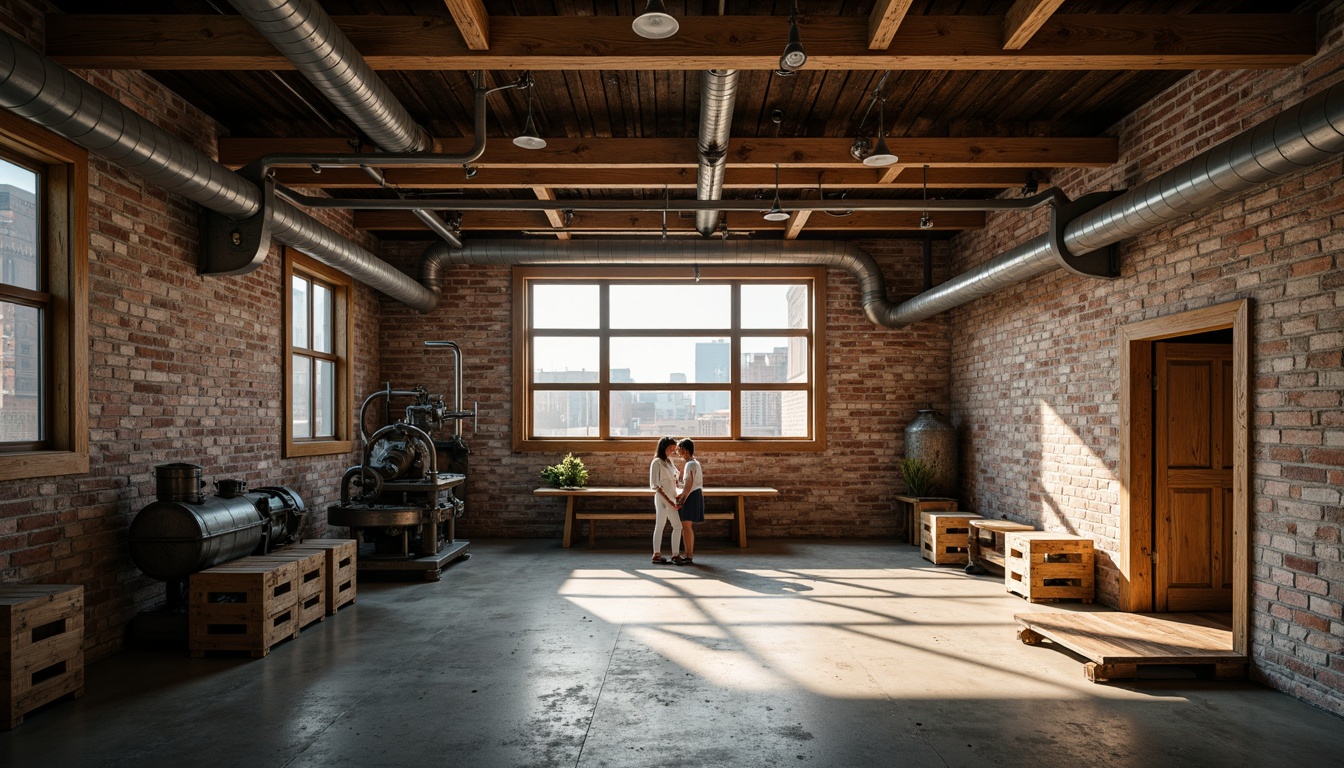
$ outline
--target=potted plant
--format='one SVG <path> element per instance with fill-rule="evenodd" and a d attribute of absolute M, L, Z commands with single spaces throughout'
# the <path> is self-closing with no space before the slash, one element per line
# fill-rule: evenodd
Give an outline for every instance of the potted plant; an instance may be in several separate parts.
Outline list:
<path fill-rule="evenodd" d="M 914 497 L 920 498 L 929 496 L 934 482 L 934 469 L 921 459 L 913 458 L 903 458 L 897 463 L 909 494 Z"/>
<path fill-rule="evenodd" d="M 541 473 L 542 479 L 550 486 L 564 489 L 584 487 L 587 483 L 589 474 L 582 461 L 571 453 L 567 453 L 565 457 L 557 464 L 544 468 Z"/>

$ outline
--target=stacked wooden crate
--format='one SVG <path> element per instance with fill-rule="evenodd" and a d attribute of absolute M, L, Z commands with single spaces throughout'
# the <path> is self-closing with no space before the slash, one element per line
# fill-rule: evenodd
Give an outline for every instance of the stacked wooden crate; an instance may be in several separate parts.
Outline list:
<path fill-rule="evenodd" d="M 358 542 L 353 539 L 310 539 L 291 545 L 290 550 L 320 550 L 325 554 L 326 562 L 325 596 L 324 603 L 326 615 L 334 615 L 339 608 L 354 602 L 356 595 L 356 575 Z"/>
<path fill-rule="evenodd" d="M 968 512 L 922 512 L 921 517 L 921 556 L 937 565 L 950 564 L 965 565 L 968 561 L 967 555 L 970 534 L 969 519 L 980 519 L 980 515 Z"/>
<path fill-rule="evenodd" d="M 328 563 L 324 553 L 320 551 L 287 548 L 260 557 L 280 562 L 294 562 L 298 568 L 297 577 L 298 628 L 302 629 L 325 618 L 325 602 Z"/>
<path fill-rule="evenodd" d="M 1094 553 L 1092 540 L 1083 536 L 1047 531 L 1009 532 L 1005 539 L 1005 585 L 1008 591 L 1019 595 L 1033 602 L 1074 599 L 1089 603 L 1094 599 Z"/>
<path fill-rule="evenodd" d="M 189 649 L 193 657 L 201 657 L 208 651 L 247 651 L 255 658 L 266 656 L 275 644 L 297 636 L 299 629 L 299 564 L 296 560 L 258 557 L 246 557 L 191 575 L 189 594 Z"/>
<path fill-rule="evenodd" d="M 0 729 L 10 730 L 22 723 L 26 714 L 39 707 L 68 695 L 81 696 L 84 688 L 83 647 L 83 587 L 67 585 L 0 584 L 0 635 L 6 642 L 0 652 Z"/>

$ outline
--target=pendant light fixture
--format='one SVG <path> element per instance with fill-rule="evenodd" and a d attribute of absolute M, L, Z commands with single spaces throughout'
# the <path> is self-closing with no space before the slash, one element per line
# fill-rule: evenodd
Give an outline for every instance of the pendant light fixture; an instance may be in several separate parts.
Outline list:
<path fill-rule="evenodd" d="M 775 193 L 772 207 L 768 212 L 764 214 L 764 219 L 773 222 L 780 222 L 790 219 L 790 213 L 782 209 L 779 194 L 779 165 L 775 163 Z"/>
<path fill-rule="evenodd" d="M 890 151 L 885 141 L 884 128 L 884 117 L 885 95 L 879 98 L 879 127 L 877 143 L 872 153 L 863 158 L 863 164 L 870 167 L 884 167 L 892 165 L 898 162 L 898 157 Z"/>
<path fill-rule="evenodd" d="M 927 230 L 933 228 L 934 223 L 926 208 L 923 212 L 920 219 L 919 224 L 920 229 Z M 927 172 L 929 167 L 926 163 L 923 167 L 923 200 L 926 207 L 928 202 L 927 189 Z"/>
<path fill-rule="evenodd" d="M 679 29 L 679 24 L 676 19 L 667 13 L 662 0 L 648 0 L 645 11 L 634 19 L 632 26 L 633 31 L 641 37 L 648 39 L 664 39 L 676 34 Z"/>
<path fill-rule="evenodd" d="M 793 10 L 789 18 L 789 30 L 788 41 L 779 61 L 779 67 L 775 74 L 782 76 L 789 76 L 794 74 L 803 67 L 807 60 L 807 55 L 801 42 L 801 37 L 797 22 L 798 9 L 796 0 L 793 4 Z"/>
<path fill-rule="evenodd" d="M 530 74 L 525 76 L 528 80 L 527 91 L 527 97 L 528 109 L 524 127 L 522 133 L 513 139 L 513 143 L 518 147 L 531 150 L 538 150 L 547 147 L 546 141 L 538 136 L 536 131 L 532 113 L 532 91 L 533 85 Z"/>

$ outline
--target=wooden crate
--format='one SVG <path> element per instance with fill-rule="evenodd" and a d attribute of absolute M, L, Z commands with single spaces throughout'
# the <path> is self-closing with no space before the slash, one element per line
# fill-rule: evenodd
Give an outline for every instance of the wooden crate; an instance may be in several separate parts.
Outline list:
<path fill-rule="evenodd" d="M 923 512 L 921 516 L 921 556 L 937 565 L 950 564 L 964 565 L 968 562 L 967 551 L 970 533 L 969 519 L 979 519 L 980 515 L 968 512 Z"/>
<path fill-rule="evenodd" d="M 902 519 L 907 542 L 917 547 L 922 547 L 921 523 L 923 512 L 934 512 L 957 511 L 958 503 L 956 499 L 944 497 L 922 497 L 896 496 L 895 505 L 898 517 Z"/>
<path fill-rule="evenodd" d="M 190 579 L 188 622 L 188 644 L 192 657 L 201 657 L 208 651 L 247 651 L 255 658 L 266 656 L 275 644 L 297 636 L 299 629 L 298 594 L 298 562 L 248 556 L 192 575 Z"/>
<path fill-rule="evenodd" d="M 1089 603 L 1094 599 L 1094 556 L 1092 539 L 1064 533 L 1041 531 L 1008 533 L 1005 538 L 1005 585 L 1008 591 L 1019 595 L 1033 602 L 1056 600 L 1079 600 Z"/>
<path fill-rule="evenodd" d="M 334 615 L 338 609 L 355 601 L 357 584 L 356 577 L 358 542 L 354 539 L 310 539 L 291 545 L 290 549 L 322 550 L 326 555 L 327 563 L 325 597 L 324 603 L 326 615 Z"/>
<path fill-rule="evenodd" d="M 298 567 L 298 625 L 301 630 L 313 623 L 323 621 L 326 615 L 325 611 L 328 563 L 324 552 L 316 550 L 305 550 L 285 549 L 262 556 L 261 559 L 273 559 L 277 561 L 294 561 Z"/>
<path fill-rule="evenodd" d="M 0 586 L 0 637 L 6 642 L 0 649 L 0 730 L 10 730 L 22 723 L 25 715 L 39 707 L 67 696 L 79 697 L 84 689 L 83 647 L 84 613 L 83 587 L 76 585 L 4 584 Z"/>

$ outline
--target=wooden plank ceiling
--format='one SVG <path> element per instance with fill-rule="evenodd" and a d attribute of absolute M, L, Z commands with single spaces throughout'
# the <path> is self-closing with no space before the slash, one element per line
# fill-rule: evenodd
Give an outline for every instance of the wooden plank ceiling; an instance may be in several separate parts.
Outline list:
<path fill-rule="evenodd" d="M 488 147 L 471 169 L 444 165 L 387 169 L 383 188 L 358 168 L 282 168 L 279 181 L 345 198 L 415 197 L 439 203 L 471 199 L 555 201 L 554 211 L 465 211 L 460 218 L 464 237 L 532 236 L 694 235 L 694 214 L 655 210 L 662 201 L 694 200 L 700 80 L 703 69 L 740 69 L 722 198 L 772 203 L 777 182 L 785 209 L 809 201 L 1012 197 L 1031 179 L 1045 187 L 1054 168 L 1106 166 L 1116 161 L 1117 145 L 1106 133 L 1115 122 L 1194 69 L 1292 67 L 1316 50 L 1315 15 L 1325 0 L 1295 4 L 1278 1 L 890 0 L 797 0 L 797 20 L 808 63 L 792 77 L 775 73 L 788 35 L 792 1 L 716 0 L 665 3 L 681 29 L 667 40 L 642 40 L 629 26 L 646 1 L 468 0 L 324 0 L 321 4 L 409 111 L 436 139 L 436 151 L 451 154 L 470 148 L 472 72 L 480 69 L 491 88 L 532 73 L 531 116 L 548 147 L 530 152 L 512 145 L 528 116 L 528 94 L 510 89 L 489 96 Z M 268 153 L 373 151 L 371 144 L 223 0 L 56 0 L 47 21 L 47 54 L 68 66 L 146 70 L 222 124 L 221 161 L 237 166 Z M 796 213 L 788 222 L 768 222 L 752 211 L 726 215 L 729 232 L 783 238 L 874 236 L 919 228 L 919 212 Z M 426 226 L 407 211 L 360 211 L 355 224 L 382 237 L 431 238 Z M 858 136 L 877 141 L 879 102 L 888 142 L 901 161 L 890 168 L 866 168 L 849 151 Z M 933 217 L 936 234 L 983 226 L 986 214 L 941 212 Z M 588 200 L 632 200 L 644 211 L 582 211 Z"/>

